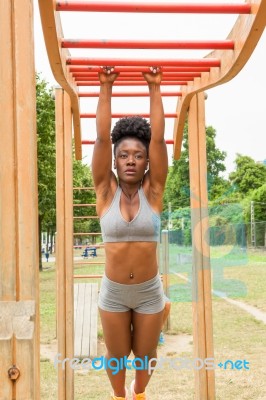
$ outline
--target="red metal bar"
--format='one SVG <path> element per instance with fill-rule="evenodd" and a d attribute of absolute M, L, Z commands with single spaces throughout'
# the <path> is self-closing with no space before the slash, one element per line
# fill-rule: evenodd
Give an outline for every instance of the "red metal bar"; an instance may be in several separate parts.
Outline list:
<path fill-rule="evenodd" d="M 115 81 L 113 85 L 116 86 L 147 86 L 147 83 L 143 81 L 144 82 L 138 81 Z M 161 85 L 164 86 L 183 85 L 187 85 L 187 82 L 185 81 L 163 81 L 162 80 Z M 93 81 L 77 81 L 76 84 L 78 86 L 99 86 L 99 82 Z"/>
<path fill-rule="evenodd" d="M 149 97 L 150 95 L 147 91 L 146 93 L 144 92 L 113 92 L 112 95 L 112 97 Z M 78 95 L 80 97 L 99 97 L 99 92 L 79 92 Z M 182 96 L 182 92 L 161 92 L 161 96 L 171 96 L 178 97 Z"/>
<path fill-rule="evenodd" d="M 197 59 L 142 59 L 112 59 L 98 58 L 100 59 L 92 58 L 73 58 L 69 57 L 66 61 L 67 65 L 86 65 L 109 66 L 169 66 L 173 66 L 196 67 L 200 66 L 215 67 L 220 67 L 220 60 L 211 58 Z"/>
<path fill-rule="evenodd" d="M 163 78 L 167 78 L 171 77 L 177 79 L 177 77 L 201 77 L 201 73 L 197 72 L 163 72 Z M 92 72 L 75 72 L 72 74 L 74 78 L 80 78 L 81 81 L 84 78 L 97 78 L 99 81 L 98 73 Z M 127 77 L 128 80 L 134 77 L 135 78 L 139 78 L 143 79 L 143 75 L 141 73 L 135 72 L 124 72 L 117 78 L 120 79 L 126 77 Z"/>
<path fill-rule="evenodd" d="M 119 12 L 154 13 L 202 13 L 236 14 L 249 14 L 251 11 L 251 4 L 225 4 L 185 3 L 174 4 L 172 3 L 136 3 L 135 1 L 131 3 L 117 2 L 102 2 L 65 0 L 56 2 L 56 11 L 76 11 L 99 12 Z"/>
<path fill-rule="evenodd" d="M 137 114 L 135 113 L 132 114 L 128 113 L 113 113 L 112 116 L 112 118 L 119 118 L 135 116 Z M 96 114 L 90 113 L 81 113 L 80 116 L 80 118 L 96 118 Z M 166 118 L 177 118 L 177 114 L 175 113 L 165 113 L 164 116 Z M 139 115 L 145 118 L 149 118 L 151 114 L 147 113 L 141 113 L 137 115 Z"/>
<path fill-rule="evenodd" d="M 95 141 L 91 140 L 93 141 L 87 140 L 82 140 L 82 144 L 85 145 L 91 145 L 95 144 Z M 174 144 L 174 140 L 165 140 L 165 143 L 168 144 Z"/>
<path fill-rule="evenodd" d="M 180 80 L 193 81 L 195 77 L 191 76 L 181 76 L 177 75 L 175 76 L 163 76 L 163 81 L 171 81 Z M 130 81 L 134 81 L 139 82 L 144 81 L 144 78 L 142 76 L 136 77 L 127 77 L 119 76 L 116 80 L 116 82 Z M 88 76 L 90 77 L 83 76 L 79 76 L 75 78 L 78 81 L 94 81 L 99 82 L 99 77 L 97 76 Z"/>
<path fill-rule="evenodd" d="M 190 40 L 182 41 L 137 41 L 129 40 L 125 41 L 119 40 L 111 40 L 107 39 L 97 40 L 73 39 L 62 39 L 61 44 L 62 48 L 84 48 L 123 49 L 198 49 L 234 49 L 234 42 L 230 40 L 216 41 L 188 41 Z"/>
<path fill-rule="evenodd" d="M 163 73 L 168 72 L 210 72 L 210 67 L 201 66 L 197 67 L 177 67 L 173 66 L 169 67 L 165 66 L 162 66 L 161 69 Z M 102 72 L 102 67 L 96 66 L 70 66 L 69 68 L 69 72 L 73 73 L 74 72 Z M 150 72 L 150 71 L 149 67 L 145 67 L 131 66 L 129 67 L 121 66 L 119 67 L 114 67 L 114 72 L 124 73 L 125 72 Z"/>

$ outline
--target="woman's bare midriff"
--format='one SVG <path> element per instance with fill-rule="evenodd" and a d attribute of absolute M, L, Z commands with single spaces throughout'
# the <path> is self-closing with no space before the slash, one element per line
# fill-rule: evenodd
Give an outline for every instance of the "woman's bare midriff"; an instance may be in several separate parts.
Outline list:
<path fill-rule="evenodd" d="M 121 242 L 119 243 L 105 243 L 106 263 L 105 273 L 109 279 L 122 284 L 132 284 L 141 283 L 153 278 L 157 274 L 158 270 L 157 256 L 156 252 L 157 246 L 157 242 Z M 133 279 L 129 277 L 133 275 Z"/>

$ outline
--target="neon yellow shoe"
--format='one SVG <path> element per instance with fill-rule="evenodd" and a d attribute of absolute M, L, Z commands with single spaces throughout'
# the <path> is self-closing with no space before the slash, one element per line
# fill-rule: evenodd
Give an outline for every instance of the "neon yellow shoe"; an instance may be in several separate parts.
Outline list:
<path fill-rule="evenodd" d="M 135 380 L 134 380 L 131 382 L 130 389 L 132 397 L 132 400 L 147 400 L 145 392 L 136 394 L 134 390 Z"/>
<path fill-rule="evenodd" d="M 126 388 L 125 387 L 126 395 L 125 397 L 122 397 L 111 395 L 111 400 L 129 400 L 128 397 L 128 392 Z"/>

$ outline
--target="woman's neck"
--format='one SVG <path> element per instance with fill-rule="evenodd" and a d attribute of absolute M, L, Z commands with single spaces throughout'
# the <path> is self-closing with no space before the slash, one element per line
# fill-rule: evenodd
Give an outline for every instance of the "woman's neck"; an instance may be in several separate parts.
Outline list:
<path fill-rule="evenodd" d="M 141 186 L 141 182 L 140 182 L 135 185 L 131 185 L 125 184 L 120 182 L 119 185 L 123 193 L 128 200 L 132 201 L 138 192 Z"/>

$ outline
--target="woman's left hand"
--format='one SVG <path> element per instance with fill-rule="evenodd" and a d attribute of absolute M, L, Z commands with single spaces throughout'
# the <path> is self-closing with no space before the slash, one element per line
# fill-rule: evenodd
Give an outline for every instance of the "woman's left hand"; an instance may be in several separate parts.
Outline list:
<path fill-rule="evenodd" d="M 159 85 L 161 84 L 162 76 L 161 68 L 159 67 L 150 67 L 150 71 L 152 72 L 143 72 L 143 76 L 145 80 L 146 80 L 148 84 L 155 84 Z"/>

